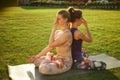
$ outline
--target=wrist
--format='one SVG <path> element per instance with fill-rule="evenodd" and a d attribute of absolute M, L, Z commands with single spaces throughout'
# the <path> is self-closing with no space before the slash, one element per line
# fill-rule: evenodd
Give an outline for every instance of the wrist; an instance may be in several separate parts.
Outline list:
<path fill-rule="evenodd" d="M 55 25 L 53 25 L 53 29 L 56 29 L 58 27 Z"/>
<path fill-rule="evenodd" d="M 42 54 L 38 54 L 37 56 L 36 54 L 36 58 L 40 57 L 41 55 Z"/>
<path fill-rule="evenodd" d="M 51 51 L 53 48 L 49 43 L 48 50 L 49 51 Z"/>
<path fill-rule="evenodd" d="M 53 27 L 52 30 L 55 31 L 56 29 L 56 27 Z"/>
<path fill-rule="evenodd" d="M 88 25 L 85 25 L 85 28 L 88 29 Z"/>

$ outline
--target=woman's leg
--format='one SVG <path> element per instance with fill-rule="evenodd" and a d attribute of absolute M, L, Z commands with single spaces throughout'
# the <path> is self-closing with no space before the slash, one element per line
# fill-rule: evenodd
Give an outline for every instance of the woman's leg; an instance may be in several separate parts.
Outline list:
<path fill-rule="evenodd" d="M 40 64 L 39 68 L 39 72 L 46 75 L 50 75 L 59 73 L 58 70 L 58 68 L 55 63 L 42 63 L 44 64 Z"/>
<path fill-rule="evenodd" d="M 47 52 L 45 56 L 41 56 L 34 60 L 34 63 L 36 67 L 40 67 L 38 66 L 42 63 L 50 63 L 51 62 L 51 58 L 53 54 L 53 53 L 48 52 L 48 54 Z"/>
<path fill-rule="evenodd" d="M 64 67 L 62 68 L 58 68 L 56 64 L 57 63 L 41 63 L 39 66 L 39 72 L 45 75 L 50 75 L 59 74 L 67 71 L 71 68 L 72 64 L 72 61 L 65 61 L 64 63 Z"/>
<path fill-rule="evenodd" d="M 40 63 L 45 60 L 45 56 L 42 56 L 34 60 L 34 63 L 35 67 L 39 67 Z"/>

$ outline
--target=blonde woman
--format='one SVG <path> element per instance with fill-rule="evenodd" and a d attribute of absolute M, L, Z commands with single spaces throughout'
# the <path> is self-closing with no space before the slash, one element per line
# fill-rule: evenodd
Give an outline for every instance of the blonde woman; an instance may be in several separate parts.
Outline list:
<path fill-rule="evenodd" d="M 54 23 L 50 37 L 48 46 L 44 49 L 37 55 L 36 56 L 32 56 L 29 60 L 30 62 L 34 62 L 36 66 L 37 67 L 39 68 L 39 72 L 46 75 L 50 75 L 59 74 L 67 71 L 71 68 L 72 64 L 71 46 L 72 42 L 72 36 L 68 23 L 69 25 L 70 20 L 70 16 L 69 12 L 68 12 L 65 10 L 62 10 L 58 11 L 58 12 L 56 16 L 56 19 Z M 47 56 L 46 54 L 50 52 L 53 48 L 57 48 L 56 49 L 57 54 L 56 55 L 61 57 L 63 61 L 63 65 L 64 64 L 62 68 L 57 67 L 56 64 L 57 63 L 51 62 L 46 62 L 42 61 L 44 62 L 41 61 L 41 57 L 46 56 Z M 60 29 L 61 30 L 56 30 L 59 25 Z"/>

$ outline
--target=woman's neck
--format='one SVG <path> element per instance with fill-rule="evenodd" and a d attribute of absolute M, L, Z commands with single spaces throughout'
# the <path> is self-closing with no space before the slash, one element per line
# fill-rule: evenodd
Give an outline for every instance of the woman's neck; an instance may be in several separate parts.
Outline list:
<path fill-rule="evenodd" d="M 61 25 L 61 30 L 64 31 L 70 28 L 66 25 L 62 26 Z"/>
<path fill-rule="evenodd" d="M 72 23 L 71 29 L 72 28 L 77 28 L 79 26 L 75 23 Z"/>

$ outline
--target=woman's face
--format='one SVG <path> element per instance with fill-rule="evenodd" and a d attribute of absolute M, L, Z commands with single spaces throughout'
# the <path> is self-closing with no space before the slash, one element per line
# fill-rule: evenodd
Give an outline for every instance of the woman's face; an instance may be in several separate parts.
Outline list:
<path fill-rule="evenodd" d="M 64 17 L 60 14 L 58 14 L 56 18 L 56 22 L 58 26 L 62 26 L 66 24 L 67 21 L 66 18 L 62 18 Z"/>
<path fill-rule="evenodd" d="M 82 23 L 82 18 L 78 19 L 76 19 L 76 22 L 79 27 Z"/>

